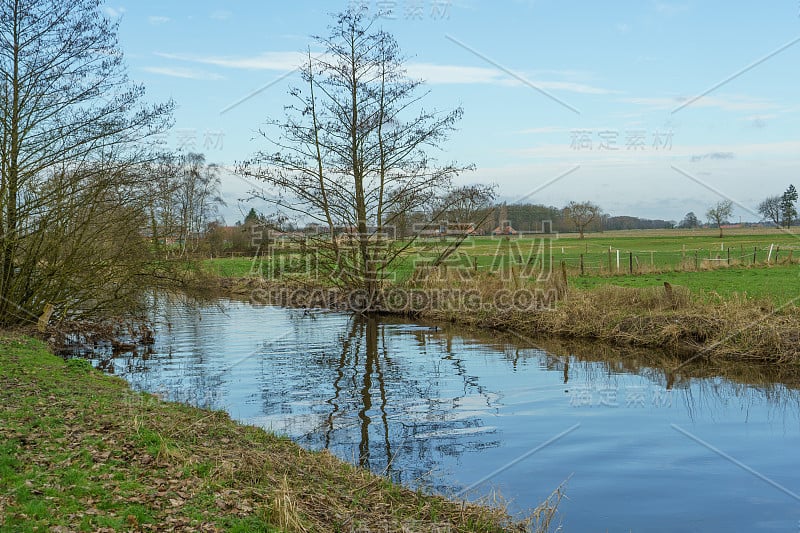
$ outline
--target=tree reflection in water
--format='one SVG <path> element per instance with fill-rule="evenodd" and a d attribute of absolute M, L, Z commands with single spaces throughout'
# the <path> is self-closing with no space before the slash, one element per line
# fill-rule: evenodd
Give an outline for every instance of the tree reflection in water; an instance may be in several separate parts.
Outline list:
<path fill-rule="evenodd" d="M 492 428 L 483 427 L 481 418 L 497 399 L 497 395 L 486 392 L 475 377 L 467 373 L 462 361 L 453 350 L 453 336 L 434 332 L 426 327 L 386 324 L 371 316 L 354 316 L 338 340 L 339 351 L 336 358 L 324 359 L 330 367 L 332 390 L 326 401 L 328 412 L 323 422 L 302 437 L 302 442 L 310 447 L 330 449 L 341 456 L 348 456 L 347 446 L 354 447 L 349 452 L 359 465 L 403 482 L 429 484 L 431 472 L 435 471 L 441 455 L 456 457 L 470 449 L 482 449 L 499 445 Z M 412 368 L 413 361 L 402 361 L 402 352 L 390 346 L 393 338 L 407 343 L 411 337 L 416 350 L 427 354 L 424 373 Z M 474 413 L 456 409 L 469 404 L 477 404 Z"/>

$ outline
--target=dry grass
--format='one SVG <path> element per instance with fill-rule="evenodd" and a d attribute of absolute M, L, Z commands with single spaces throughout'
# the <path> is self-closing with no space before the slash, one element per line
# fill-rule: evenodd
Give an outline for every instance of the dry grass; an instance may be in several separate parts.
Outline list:
<path fill-rule="evenodd" d="M 555 526 L 560 531 L 560 524 L 556 525 L 557 513 L 560 503 L 565 494 L 565 487 L 567 480 L 554 490 L 547 499 L 538 506 L 531 514 L 529 518 L 531 527 L 533 531 L 550 532 Z"/>
<path fill-rule="evenodd" d="M 556 273 L 547 283 L 522 285 L 531 289 L 554 290 L 558 295 L 558 302 L 546 309 L 518 310 L 492 305 L 492 295 L 501 290 L 518 290 L 521 281 L 490 275 L 480 275 L 468 280 L 429 277 L 419 286 L 429 289 L 448 287 L 468 288 L 481 294 L 482 301 L 488 303 L 478 312 L 467 313 L 452 307 L 425 310 L 421 315 L 431 318 L 498 330 L 510 330 L 529 336 L 553 335 L 568 338 L 598 339 L 614 344 L 664 349 L 685 359 L 698 356 L 713 360 L 740 361 L 777 364 L 800 364 L 800 309 L 794 306 L 777 307 L 767 299 L 751 299 L 736 295 L 724 298 L 713 294 L 701 297 L 680 286 L 646 287 L 637 288 L 606 285 L 587 290 L 570 289 L 563 273 Z"/>

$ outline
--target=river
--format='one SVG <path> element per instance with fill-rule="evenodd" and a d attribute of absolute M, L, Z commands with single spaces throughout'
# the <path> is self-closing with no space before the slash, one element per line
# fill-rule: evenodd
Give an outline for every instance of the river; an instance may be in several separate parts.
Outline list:
<path fill-rule="evenodd" d="M 410 486 L 471 499 L 500 495 L 514 514 L 534 507 L 566 480 L 559 515 L 565 531 L 773 531 L 800 532 L 800 392 L 778 383 L 745 384 L 721 377 L 674 376 L 647 362 L 647 355 L 610 354 L 607 347 L 580 351 L 546 350 L 533 339 L 471 334 L 447 327 L 315 310 L 293 310 L 228 301 L 197 310 L 183 305 L 165 305 L 159 313 L 153 353 L 127 354 L 111 360 L 112 371 L 128 380 L 135 389 L 158 393 L 164 398 L 224 410 L 239 421 L 287 435 L 308 449 L 328 449 L 340 457 Z"/>

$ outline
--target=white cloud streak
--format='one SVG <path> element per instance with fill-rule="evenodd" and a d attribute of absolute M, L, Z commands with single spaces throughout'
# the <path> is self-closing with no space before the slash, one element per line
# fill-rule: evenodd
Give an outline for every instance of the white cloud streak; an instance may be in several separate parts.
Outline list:
<path fill-rule="evenodd" d="M 438 64 L 419 62 L 406 64 L 408 74 L 411 78 L 422 79 L 431 84 L 485 84 L 509 86 L 522 86 L 522 83 L 498 69 L 483 67 Z M 300 52 L 266 52 L 252 56 L 206 56 L 157 52 L 157 56 L 168 59 L 211 65 L 228 69 L 290 71 L 296 69 L 307 61 L 307 54 Z M 618 92 L 612 90 L 572 81 L 561 81 L 541 80 L 533 78 L 531 82 L 544 89 L 586 94 L 612 94 Z"/>
<path fill-rule="evenodd" d="M 225 78 L 218 74 L 205 71 L 188 68 L 178 67 L 163 67 L 150 66 L 146 67 L 143 67 L 142 70 L 155 74 L 186 79 L 203 80 L 220 80 Z"/>

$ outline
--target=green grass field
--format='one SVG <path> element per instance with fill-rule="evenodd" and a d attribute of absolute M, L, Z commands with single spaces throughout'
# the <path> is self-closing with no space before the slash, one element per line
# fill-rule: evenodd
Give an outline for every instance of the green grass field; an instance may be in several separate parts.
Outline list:
<path fill-rule="evenodd" d="M 448 268 L 477 269 L 482 272 L 527 264 L 535 264 L 548 249 L 555 267 L 565 262 L 572 286 L 588 289 L 606 284 L 625 286 L 661 285 L 664 281 L 690 288 L 693 292 L 729 296 L 736 293 L 750 297 L 766 297 L 779 304 L 791 301 L 800 294 L 800 252 L 800 231 L 762 229 L 758 231 L 740 229 L 728 230 L 720 240 L 717 230 L 671 231 L 622 231 L 588 235 L 582 240 L 573 234 L 557 235 L 546 241 L 536 235 L 510 238 L 479 237 L 467 239 L 446 261 Z M 284 249 L 275 257 L 254 260 L 246 257 L 222 258 L 204 261 L 204 269 L 222 277 L 239 277 L 251 275 L 270 275 L 276 271 L 299 274 L 310 272 L 298 254 L 290 249 Z M 407 280 L 417 266 L 434 260 L 452 241 L 431 239 L 415 241 L 404 257 L 393 266 L 396 281 Z M 581 276 L 581 255 L 584 263 Z"/>
<path fill-rule="evenodd" d="M 685 286 L 696 294 L 710 296 L 716 293 L 723 297 L 730 297 L 735 294 L 755 298 L 766 298 L 772 300 L 776 305 L 793 304 L 800 300 L 800 265 L 781 265 L 766 267 L 744 268 L 735 267 L 695 272 L 667 272 L 648 274 L 609 276 L 579 276 L 570 279 L 571 286 L 579 288 L 590 289 L 603 285 L 616 285 L 626 287 L 660 286 L 665 282 L 678 286 Z"/>

